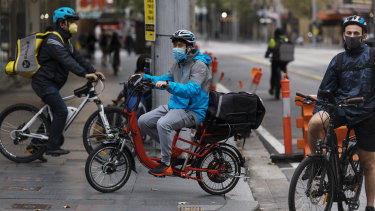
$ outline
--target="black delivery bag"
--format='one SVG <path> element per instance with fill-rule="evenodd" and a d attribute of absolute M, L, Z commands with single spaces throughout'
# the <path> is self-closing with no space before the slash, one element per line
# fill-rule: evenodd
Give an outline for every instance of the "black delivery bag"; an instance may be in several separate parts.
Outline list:
<path fill-rule="evenodd" d="M 236 124 L 243 123 L 248 124 L 250 129 L 257 129 L 262 122 L 265 113 L 265 109 L 261 99 L 257 95 L 252 93 L 243 92 L 233 93 L 235 92 L 227 93 L 223 93 L 214 91 L 210 91 L 209 96 L 209 102 L 208 109 L 206 115 L 206 121 L 213 122 L 217 124 L 223 123 L 224 124 Z"/>

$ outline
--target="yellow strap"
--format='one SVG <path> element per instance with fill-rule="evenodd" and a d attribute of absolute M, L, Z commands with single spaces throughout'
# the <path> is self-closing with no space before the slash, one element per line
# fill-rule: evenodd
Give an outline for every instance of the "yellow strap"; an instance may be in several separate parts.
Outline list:
<path fill-rule="evenodd" d="M 51 32 L 56 35 L 62 40 L 62 41 L 64 45 L 64 40 L 63 39 L 59 33 L 55 31 Z M 69 41 L 70 43 L 70 40 Z"/>
<path fill-rule="evenodd" d="M 269 47 L 270 49 L 271 47 L 271 49 L 276 47 L 276 42 L 274 38 L 271 38 L 269 41 L 269 45 L 268 43 Z"/>

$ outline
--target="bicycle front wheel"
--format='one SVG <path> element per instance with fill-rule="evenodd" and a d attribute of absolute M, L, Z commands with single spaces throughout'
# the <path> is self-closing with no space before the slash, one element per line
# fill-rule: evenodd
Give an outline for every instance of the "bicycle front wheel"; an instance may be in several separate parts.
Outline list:
<path fill-rule="evenodd" d="M 241 171 L 240 162 L 238 156 L 230 150 L 226 148 L 221 147 L 207 153 L 200 161 L 198 165 L 198 169 L 213 170 L 218 170 L 218 173 L 213 173 L 207 172 L 197 171 L 197 178 L 203 180 L 202 182 L 198 181 L 201 188 L 208 193 L 215 195 L 219 195 L 224 194 L 230 191 L 235 187 L 238 182 Z"/>
<path fill-rule="evenodd" d="M 85 172 L 86 178 L 89 183 L 92 187 L 98 191 L 105 193 L 113 192 L 123 187 L 128 180 L 131 173 L 131 167 L 130 156 L 125 149 L 122 153 L 116 144 L 107 144 L 105 145 L 101 145 L 99 146 L 91 152 L 86 162 L 85 168 Z"/>
<path fill-rule="evenodd" d="M 90 116 L 84 126 L 83 135 L 83 143 L 86 150 L 89 155 L 93 150 L 93 149 L 101 144 L 106 140 L 109 140 L 109 135 L 113 135 L 113 137 L 121 135 L 122 132 L 128 122 L 128 116 L 124 113 L 122 108 L 117 107 L 107 107 L 103 109 L 110 127 L 111 133 L 107 134 L 102 120 L 99 114 L 99 111 L 97 111 Z"/>
<path fill-rule="evenodd" d="M 0 151 L 7 159 L 20 163 L 25 163 L 33 161 L 40 157 L 44 153 L 46 149 L 45 145 L 46 141 L 36 138 L 28 137 L 32 135 L 43 135 L 48 136 L 50 125 L 49 121 L 41 113 L 33 122 L 29 122 L 38 111 L 37 107 L 25 104 L 15 104 L 5 109 L 0 115 Z M 21 130 L 28 122 L 32 124 L 22 132 Z"/>
<path fill-rule="evenodd" d="M 322 210 L 326 211 L 330 210 L 332 205 L 335 194 L 334 183 L 334 177 L 332 169 L 329 166 L 324 158 L 320 157 L 308 157 L 302 161 L 294 172 L 290 185 L 288 198 L 289 210 L 294 211 Z"/>

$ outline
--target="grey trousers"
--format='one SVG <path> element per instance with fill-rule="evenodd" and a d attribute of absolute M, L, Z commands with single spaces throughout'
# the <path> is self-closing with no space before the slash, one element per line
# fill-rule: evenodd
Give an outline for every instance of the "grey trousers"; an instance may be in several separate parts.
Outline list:
<path fill-rule="evenodd" d="M 191 127 L 195 125 L 195 119 L 192 113 L 184 109 L 169 109 L 167 105 L 162 105 L 157 108 L 139 117 L 138 122 L 139 127 L 141 131 L 160 143 L 161 151 L 161 161 L 167 165 L 170 165 L 171 151 L 173 138 L 175 129 L 176 130 L 188 127 Z"/>

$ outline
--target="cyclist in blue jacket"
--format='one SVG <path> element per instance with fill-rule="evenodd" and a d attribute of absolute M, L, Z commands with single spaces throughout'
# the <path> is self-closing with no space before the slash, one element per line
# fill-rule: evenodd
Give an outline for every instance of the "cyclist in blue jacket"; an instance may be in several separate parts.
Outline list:
<path fill-rule="evenodd" d="M 371 63 L 370 54 L 370 47 L 363 42 L 367 37 L 367 24 L 363 18 L 355 15 L 345 18 L 343 25 L 343 32 L 344 46 L 345 50 L 341 64 L 341 69 L 338 69 L 338 56 L 334 57 L 329 65 L 319 88 L 319 90 L 329 90 L 334 94 L 336 99 L 350 97 L 364 97 L 365 102 L 358 105 L 358 107 L 344 107 L 339 110 L 339 115 L 336 115 L 335 122 L 335 127 L 347 124 L 354 128 L 359 149 L 360 159 L 361 165 L 364 169 L 365 183 L 365 188 L 367 200 L 367 204 L 366 211 L 374 211 L 375 187 L 375 92 L 375 76 L 374 67 Z M 315 152 L 317 139 L 323 137 L 322 132 L 323 127 L 322 122 L 327 128 L 329 117 L 327 113 L 323 111 L 321 106 L 317 105 L 314 110 L 314 114 L 309 123 L 308 134 L 309 145 L 312 152 Z M 318 91 L 318 99 L 320 97 Z"/>
<path fill-rule="evenodd" d="M 144 74 L 145 79 L 150 79 L 156 83 L 156 87 L 160 88 L 165 86 L 165 90 L 172 94 L 168 105 L 162 105 L 152 111 L 140 116 L 138 123 L 141 131 L 148 135 L 155 140 L 160 141 L 162 161 L 160 165 L 148 172 L 151 174 L 157 176 L 172 175 L 172 170 L 170 165 L 171 153 L 171 148 L 173 137 L 173 131 L 186 127 L 191 127 L 200 124 L 204 119 L 208 105 L 209 95 L 208 97 L 209 83 L 211 76 L 208 65 L 212 61 L 208 55 L 200 53 L 198 49 L 193 49 L 195 45 L 195 35 L 191 32 L 187 30 L 178 30 L 171 37 L 173 45 L 173 54 L 176 61 L 166 75 L 158 76 L 152 76 Z"/>

